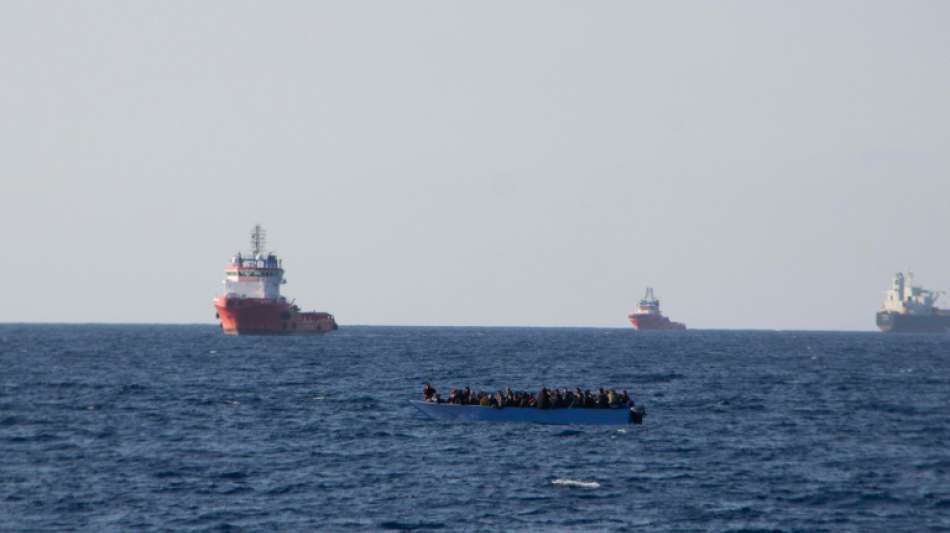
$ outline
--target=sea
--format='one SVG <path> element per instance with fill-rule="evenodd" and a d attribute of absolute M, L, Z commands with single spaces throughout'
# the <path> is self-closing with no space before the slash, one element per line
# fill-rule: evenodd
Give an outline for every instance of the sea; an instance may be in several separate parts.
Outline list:
<path fill-rule="evenodd" d="M 228 337 L 210 325 L 7 325 L 0 325 L 0 531 L 30 532 L 107 531 L 376 531 L 923 532 L 950 531 L 950 335 L 769 331 L 635 332 L 631 329 L 561 328 L 344 327 L 327 335 L 299 337 Z M 446 393 L 453 387 L 536 390 L 542 387 L 625 388 L 648 413 L 643 426 L 549 426 L 526 424 L 450 423 L 424 418 L 408 401 L 421 397 L 424 381 Z"/>

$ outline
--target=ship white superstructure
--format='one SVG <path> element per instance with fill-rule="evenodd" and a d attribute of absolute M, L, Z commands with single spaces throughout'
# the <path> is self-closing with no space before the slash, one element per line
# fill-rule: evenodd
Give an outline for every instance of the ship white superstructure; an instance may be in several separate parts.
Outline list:
<path fill-rule="evenodd" d="M 913 273 L 897 273 L 894 277 L 890 288 L 885 293 L 885 297 L 880 310 L 876 313 L 876 324 L 883 332 L 938 333 L 950 332 L 950 310 L 939 309 L 935 304 L 943 292 L 929 290 L 913 285 Z"/>
<path fill-rule="evenodd" d="M 913 285 L 913 273 L 904 274 L 899 272 L 894 277 L 891 288 L 885 292 L 885 297 L 882 307 L 882 311 L 886 311 L 903 314 L 918 315 L 931 315 L 936 305 L 936 301 L 943 292 L 923 289 L 922 287 Z"/>

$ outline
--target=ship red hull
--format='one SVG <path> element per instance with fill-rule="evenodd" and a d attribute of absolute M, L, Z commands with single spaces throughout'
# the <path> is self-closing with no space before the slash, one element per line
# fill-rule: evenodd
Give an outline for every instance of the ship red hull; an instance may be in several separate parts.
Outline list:
<path fill-rule="evenodd" d="M 685 324 L 672 321 L 665 316 L 652 314 L 631 314 L 628 317 L 634 328 L 639 331 L 682 331 L 687 329 Z"/>
<path fill-rule="evenodd" d="M 297 307 L 283 300 L 258 299 L 254 298 L 233 298 L 217 297 L 214 302 L 222 330 L 225 334 L 240 335 L 284 335 L 317 334 L 332 331 L 338 327 L 332 314 L 320 312 L 300 312 Z"/>

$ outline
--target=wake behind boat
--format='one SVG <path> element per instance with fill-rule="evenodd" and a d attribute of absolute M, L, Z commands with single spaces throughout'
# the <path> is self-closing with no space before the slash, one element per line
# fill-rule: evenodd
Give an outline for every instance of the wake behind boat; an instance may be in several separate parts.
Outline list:
<path fill-rule="evenodd" d="M 442 403 L 418 400 L 410 400 L 411 404 L 424 414 L 434 419 L 456 422 L 486 422 L 533 423 L 559 425 L 608 425 L 641 424 L 646 413 L 642 407 L 597 409 L 579 408 L 566 408 L 544 409 L 528 407 L 485 407 L 478 405 L 465 405 Z"/>

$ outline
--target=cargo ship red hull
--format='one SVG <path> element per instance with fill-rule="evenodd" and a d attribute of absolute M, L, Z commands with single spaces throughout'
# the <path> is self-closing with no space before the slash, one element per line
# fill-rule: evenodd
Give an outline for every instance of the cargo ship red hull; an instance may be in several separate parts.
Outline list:
<path fill-rule="evenodd" d="M 628 317 L 635 330 L 642 331 L 654 330 L 661 331 L 679 331 L 686 330 L 685 324 L 672 321 L 665 316 L 653 314 L 631 314 Z"/>
<path fill-rule="evenodd" d="M 301 312 L 298 307 L 281 299 L 277 300 L 257 298 L 230 298 L 221 296 L 213 300 L 223 333 L 234 335 L 291 335 L 323 333 L 339 329 L 332 314 L 322 312 Z"/>

